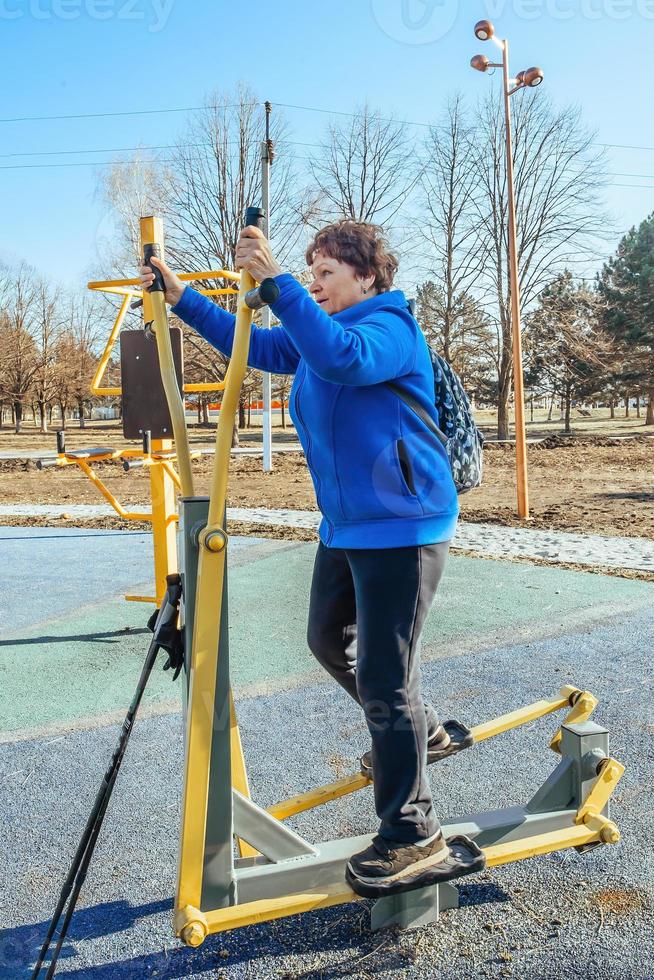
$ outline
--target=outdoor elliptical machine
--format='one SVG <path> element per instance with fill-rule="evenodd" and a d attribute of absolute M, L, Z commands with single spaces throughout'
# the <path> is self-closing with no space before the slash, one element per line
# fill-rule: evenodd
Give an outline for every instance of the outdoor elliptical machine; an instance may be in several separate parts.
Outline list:
<path fill-rule="evenodd" d="M 181 576 L 171 576 L 165 600 L 151 621 L 154 633 L 141 678 L 116 749 L 61 894 L 33 978 L 37 977 L 62 915 L 63 923 L 47 976 L 51 977 L 87 870 L 147 679 L 160 647 L 169 653 L 167 667 L 182 668 L 185 739 L 184 787 L 174 930 L 187 946 L 199 946 L 209 934 L 360 899 L 344 881 L 348 857 L 370 844 L 372 834 L 312 844 L 283 824 L 284 819 L 370 785 L 371 779 L 359 772 L 263 809 L 251 799 L 230 683 L 227 619 L 227 535 L 225 525 L 226 496 L 233 422 L 246 369 L 253 311 L 275 300 L 278 287 L 272 278 L 257 285 L 248 272 L 241 272 L 234 340 L 221 408 L 210 497 L 194 496 L 184 405 L 174 370 L 161 273 L 153 267 L 156 282 L 143 295 L 144 320 L 154 328 L 162 377 L 173 425 L 182 491 L 180 503 Z M 620 840 L 619 830 L 609 817 L 608 801 L 625 768 L 609 755 L 607 730 L 588 720 L 598 702 L 592 694 L 569 685 L 558 694 L 469 729 L 473 745 L 566 707 L 569 711 L 550 743 L 560 762 L 527 804 L 464 815 L 442 828 L 447 839 L 465 834 L 481 851 L 487 868 L 571 847 L 581 852 Z M 370 912 L 372 929 L 395 925 L 413 927 L 438 920 L 439 910 L 458 906 L 458 889 L 448 882 L 379 897 Z M 144 260 L 163 255 L 163 234 L 159 219 L 142 218 L 141 227 Z M 264 216 L 259 208 L 247 208 L 244 224 L 261 226 Z M 178 609 L 183 620 L 177 630 Z"/>

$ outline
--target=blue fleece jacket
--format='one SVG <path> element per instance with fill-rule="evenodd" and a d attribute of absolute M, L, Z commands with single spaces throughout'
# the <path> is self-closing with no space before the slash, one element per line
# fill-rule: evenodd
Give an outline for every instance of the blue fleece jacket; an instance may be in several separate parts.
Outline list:
<path fill-rule="evenodd" d="M 459 507 L 448 458 L 442 445 L 404 402 L 383 383 L 394 379 L 435 418 L 433 371 L 425 339 L 401 291 L 384 292 L 330 317 L 289 273 L 276 276 L 281 295 L 271 309 L 283 326 L 270 329 L 252 327 L 248 365 L 275 374 L 294 374 L 289 410 L 305 453 L 321 514 L 320 537 L 325 546 L 343 548 L 392 548 L 448 541 L 454 534 Z M 235 317 L 188 286 L 172 311 L 228 357 L 233 345 Z"/>

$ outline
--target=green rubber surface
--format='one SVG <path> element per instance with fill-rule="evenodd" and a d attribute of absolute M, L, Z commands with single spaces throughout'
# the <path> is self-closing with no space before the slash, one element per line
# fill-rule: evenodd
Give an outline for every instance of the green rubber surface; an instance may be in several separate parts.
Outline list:
<path fill-rule="evenodd" d="M 151 608 L 115 597 L 79 607 L 58 618 L 36 623 L 0 640 L 0 739 L 5 741 L 77 727 L 91 727 L 123 717 L 135 687 L 151 635 L 143 629 Z M 575 631 L 619 615 L 627 617 L 651 605 L 653 592 L 651 583 L 527 564 L 451 556 L 423 635 L 423 659 L 428 660 L 514 642 L 518 644 Z M 240 697 L 287 689 L 315 680 L 331 681 L 316 664 L 305 642 L 309 588 L 316 545 L 269 542 L 267 547 L 245 549 L 230 570 L 230 646 L 233 686 Z M 180 709 L 180 684 L 172 685 L 170 674 L 156 668 L 144 699 L 144 712 L 163 713 Z M 82 569 L 69 571 L 83 579 Z M 130 545 L 126 534 L 126 554 Z"/>

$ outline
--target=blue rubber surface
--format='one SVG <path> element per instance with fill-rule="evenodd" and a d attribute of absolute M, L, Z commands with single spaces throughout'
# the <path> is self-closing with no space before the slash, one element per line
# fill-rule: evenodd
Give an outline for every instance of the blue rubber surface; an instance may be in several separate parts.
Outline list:
<path fill-rule="evenodd" d="M 647 856 L 654 831 L 652 780 L 654 753 L 650 651 L 654 645 L 654 613 L 642 613 L 631 620 L 533 644 L 497 648 L 424 666 L 424 690 L 443 710 L 471 724 L 533 700 L 570 680 L 584 684 L 601 699 L 594 718 L 612 732 L 612 753 L 628 766 L 612 811 L 623 835 L 622 843 L 581 856 L 571 850 L 496 869 L 462 883 L 462 908 L 443 914 L 439 923 L 406 934 L 368 932 L 368 903 L 346 905 L 211 937 L 196 951 L 178 946 L 170 929 L 171 896 L 174 892 L 182 748 L 180 716 L 143 720 L 136 728 L 61 965 L 60 974 L 81 980 L 147 977 L 172 978 L 372 977 L 466 978 L 513 975 L 522 978 L 651 978 L 652 865 Z M 2 917 L 10 926 L 0 937 L 0 975 L 8 980 L 26 977 L 119 730 L 115 727 L 0 747 L 4 801 L 0 836 L 5 882 Z M 330 684 L 240 701 L 238 711 L 254 799 L 264 805 L 356 770 L 357 757 L 368 742 L 358 707 Z M 430 778 L 441 817 L 526 801 L 557 762 L 545 746 L 557 723 L 548 717 L 429 768 Z M 376 824 L 370 788 L 288 822 L 312 841 L 373 831 Z"/>
<path fill-rule="evenodd" d="M 0 602 L 0 623 L 4 631 L 14 632 L 35 623 L 52 619 L 54 606 L 57 616 L 62 616 L 84 605 L 144 587 L 151 595 L 153 574 L 151 534 L 147 532 L 100 531 L 79 529 L 0 527 L 0 552 L 2 559 Z"/>
<path fill-rule="evenodd" d="M 0 527 L 0 625 L 5 633 L 14 633 L 32 625 L 63 617 L 83 606 L 131 593 L 153 595 L 153 559 L 151 532 L 47 528 Z M 235 552 L 255 546 L 261 538 L 235 538 L 230 541 L 230 549 Z"/>

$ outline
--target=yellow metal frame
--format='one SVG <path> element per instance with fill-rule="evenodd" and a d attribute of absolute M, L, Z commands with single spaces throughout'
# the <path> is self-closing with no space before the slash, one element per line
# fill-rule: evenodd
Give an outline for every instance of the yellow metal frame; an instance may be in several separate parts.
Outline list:
<path fill-rule="evenodd" d="M 168 330 L 155 332 L 163 378 L 169 404 L 178 453 L 173 452 L 173 441 L 168 439 L 153 440 L 149 456 L 139 450 L 126 449 L 93 455 L 92 461 L 139 459 L 149 471 L 152 511 L 142 513 L 127 511 L 95 472 L 89 460 L 72 453 L 58 455 L 56 466 L 76 465 L 90 480 L 121 519 L 132 521 L 146 521 L 152 524 L 155 571 L 155 596 L 126 595 L 127 600 L 160 604 L 166 591 L 166 576 L 177 571 L 176 529 L 178 518 L 175 495 L 177 490 L 190 497 L 193 492 L 193 480 L 190 462 L 202 454 L 190 450 L 185 424 L 183 399 L 175 397 L 173 390 L 177 385 Z M 122 387 L 101 386 L 113 350 L 132 300 L 142 299 L 145 322 L 167 322 L 163 295 L 142 290 L 139 278 L 88 282 L 88 289 L 120 296 L 122 300 L 90 386 L 91 393 L 98 397 L 121 397 Z M 160 218 L 142 217 L 140 224 L 141 244 L 159 243 L 163 258 L 163 232 Z M 207 270 L 180 274 L 179 278 L 186 282 L 222 279 L 238 284 L 241 278 L 239 273 L 226 270 Z M 223 391 L 224 381 L 184 384 L 183 394 Z M 201 288 L 200 293 L 210 296 L 236 295 L 239 290 L 229 287 Z M 179 475 L 172 464 L 176 459 L 180 469 Z"/>
<path fill-rule="evenodd" d="M 147 455 L 140 450 L 132 449 L 119 449 L 100 454 L 96 453 L 86 458 L 77 455 L 78 451 L 58 454 L 55 465 L 59 468 L 75 465 L 85 474 L 121 519 L 128 521 L 146 521 L 152 524 L 155 573 L 155 596 L 125 595 L 126 600 L 160 605 L 166 590 L 166 576 L 177 570 L 176 529 L 178 520 L 174 488 L 181 488 L 180 479 L 172 464 L 176 458 L 172 450 L 172 440 L 153 440 L 151 453 Z M 146 512 L 129 511 L 125 508 L 97 474 L 90 462 L 138 459 L 149 469 L 152 509 Z"/>
<path fill-rule="evenodd" d="M 188 946 L 199 946 L 208 935 L 214 934 L 318 909 L 363 900 L 345 885 L 337 889 L 311 893 L 307 892 L 255 901 L 204 913 L 195 908 L 177 909 L 174 915 L 174 925 L 176 933 Z M 605 843 L 615 843 L 620 837 L 605 840 L 597 829 L 587 822 L 580 826 L 574 826 L 517 841 L 489 846 L 483 849 L 487 867 L 494 867 L 566 849 L 585 846 L 596 842 Z M 613 826 L 609 820 L 604 823 Z"/>
<path fill-rule="evenodd" d="M 598 703 L 597 699 L 587 691 L 578 691 L 571 687 L 565 687 L 561 693 L 568 692 L 568 698 L 571 709 L 562 724 L 569 724 L 580 723 L 588 720 L 593 712 Z M 555 752 L 560 753 L 560 745 L 562 733 L 560 727 L 553 737 L 550 743 L 550 748 Z"/>
<path fill-rule="evenodd" d="M 189 688 L 186 740 L 185 779 L 181 827 L 176 909 L 199 908 L 201 902 L 204 843 L 205 839 L 216 678 L 217 645 L 220 632 L 227 538 L 223 522 L 225 507 L 233 421 L 247 364 L 252 313 L 245 303 L 245 294 L 256 285 L 250 274 L 245 271 L 241 274 L 233 348 L 228 369 L 217 432 L 207 525 L 200 534 L 193 640 L 188 678 Z M 232 747 L 232 759 L 237 752 L 236 778 L 244 776 L 245 766 L 238 761 L 238 750 Z M 234 740 L 239 729 L 234 718 L 231 731 Z M 192 936 L 193 930 L 188 923 L 184 928 L 188 937 Z M 202 692 L 202 697 L 193 697 L 195 688 Z M 156 330 L 164 326 L 156 321 Z"/>
<path fill-rule="evenodd" d="M 193 481 L 188 433 L 185 418 L 185 406 L 179 390 L 166 314 L 164 293 L 160 291 L 152 292 L 145 290 L 143 294 L 143 314 L 145 322 L 154 324 L 161 377 L 171 419 L 177 453 L 182 494 L 188 497 L 193 496 Z M 161 219 L 152 216 L 140 218 L 141 254 L 146 245 L 159 244 L 161 258 L 164 259 L 163 244 L 163 229 Z M 172 511 L 176 510 L 174 492 L 171 496 Z M 166 492 L 167 487 L 161 486 L 156 488 L 158 492 Z M 162 478 L 165 484 L 168 475 L 164 472 Z"/>
<path fill-rule="evenodd" d="M 475 744 L 531 722 L 537 719 L 558 711 L 581 699 L 591 699 L 597 704 L 596 699 L 588 693 L 572 686 L 566 686 L 561 689 L 559 696 L 548 699 L 543 699 L 491 720 L 474 726 L 470 729 Z M 362 774 L 358 773 L 329 784 L 280 802 L 268 808 L 268 812 L 280 819 L 302 812 L 361 789 L 370 784 L 371 780 Z M 572 711 L 563 722 L 587 720 L 579 718 L 571 718 Z"/>
<path fill-rule="evenodd" d="M 175 933 L 189 946 L 199 946 L 208 935 L 266 921 L 348 902 L 360 901 L 360 897 L 344 885 L 340 888 L 260 900 L 206 912 L 199 911 L 201 882 L 202 852 L 201 844 L 193 857 L 188 849 L 184 868 L 180 863 L 180 878 L 174 916 Z M 488 846 L 483 849 L 487 867 L 494 867 L 561 850 L 596 844 L 614 844 L 620 840 L 619 829 L 602 812 L 624 771 L 624 765 L 609 757 L 601 762 L 599 773 L 586 799 L 568 827 L 522 839 Z M 517 710 L 471 728 L 475 743 L 486 740 L 579 702 L 582 695 L 596 701 L 591 694 L 571 686 L 561 688 L 559 696 L 538 701 Z M 371 780 L 361 774 L 356 774 L 280 802 L 268 808 L 268 812 L 280 820 L 315 807 L 370 785 Z M 201 805 L 202 796 L 194 793 L 187 779 L 185 801 L 191 807 Z M 195 891 L 186 888 L 185 874 L 192 859 L 198 861 L 192 880 Z M 240 739 L 234 713 L 232 716 L 232 735 L 238 742 L 237 749 L 232 742 L 232 761 L 240 752 Z M 238 761 L 233 785 L 243 791 L 244 766 Z M 184 900 L 195 897 L 195 902 Z"/>
<path fill-rule="evenodd" d="M 122 296 L 122 301 L 91 384 L 91 392 L 96 397 L 119 397 L 122 393 L 122 387 L 103 387 L 101 383 L 107 368 L 111 355 L 131 302 L 136 299 L 142 299 L 144 304 L 144 314 L 146 322 L 150 322 L 154 317 L 148 315 L 152 297 L 157 295 L 142 291 L 139 278 L 88 282 L 87 289 Z M 237 283 L 240 281 L 240 274 L 226 270 L 207 270 L 203 271 L 179 274 L 179 278 L 184 282 L 205 281 L 209 279 L 220 278 Z M 141 236 L 149 240 L 159 240 L 163 237 L 159 218 L 148 217 L 142 219 Z M 183 394 L 211 392 L 224 390 L 225 382 L 203 382 L 184 384 Z M 238 290 L 230 287 L 204 288 L 197 290 L 206 296 L 238 295 Z M 155 231 L 155 222 L 159 222 Z"/>

